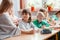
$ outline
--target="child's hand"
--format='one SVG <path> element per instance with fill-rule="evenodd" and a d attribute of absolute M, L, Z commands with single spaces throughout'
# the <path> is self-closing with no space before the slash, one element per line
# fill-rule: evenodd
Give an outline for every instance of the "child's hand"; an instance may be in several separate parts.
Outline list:
<path fill-rule="evenodd" d="M 44 25 L 43 24 L 42 29 L 45 29 L 47 27 Z"/>
<path fill-rule="evenodd" d="M 34 29 L 32 28 L 28 30 L 21 30 L 23 34 L 33 34 L 34 33 Z"/>

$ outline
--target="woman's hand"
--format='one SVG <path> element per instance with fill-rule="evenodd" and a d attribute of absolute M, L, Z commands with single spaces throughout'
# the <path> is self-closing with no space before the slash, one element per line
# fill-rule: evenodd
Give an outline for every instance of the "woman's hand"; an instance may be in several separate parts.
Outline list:
<path fill-rule="evenodd" d="M 14 23 L 17 27 L 18 25 L 18 20 L 14 20 Z"/>

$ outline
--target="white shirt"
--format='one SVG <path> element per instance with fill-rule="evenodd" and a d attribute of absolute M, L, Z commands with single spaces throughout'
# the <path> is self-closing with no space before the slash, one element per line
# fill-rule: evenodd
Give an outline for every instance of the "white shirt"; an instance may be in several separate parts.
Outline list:
<path fill-rule="evenodd" d="M 33 23 L 27 23 L 21 20 L 19 23 L 19 28 L 25 31 L 29 30 L 35 27 L 31 24 Z"/>

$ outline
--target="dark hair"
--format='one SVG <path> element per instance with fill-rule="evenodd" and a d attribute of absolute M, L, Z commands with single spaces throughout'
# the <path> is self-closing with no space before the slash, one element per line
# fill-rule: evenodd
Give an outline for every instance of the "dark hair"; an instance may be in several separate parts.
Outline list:
<path fill-rule="evenodd" d="M 43 9 L 38 10 L 41 12 L 45 12 L 47 10 Z"/>
<path fill-rule="evenodd" d="M 59 14 L 60 12 L 59 10 L 55 15 Z"/>
<path fill-rule="evenodd" d="M 28 10 L 24 9 L 22 12 L 22 15 L 26 14 L 25 15 L 29 14 L 28 24 L 29 23 L 31 22 L 31 14 Z"/>
<path fill-rule="evenodd" d="M 14 3 L 10 2 L 10 0 L 2 0 L 2 2 L 0 8 L 0 14 L 2 14 L 2 13 L 7 11 L 13 4 Z"/>

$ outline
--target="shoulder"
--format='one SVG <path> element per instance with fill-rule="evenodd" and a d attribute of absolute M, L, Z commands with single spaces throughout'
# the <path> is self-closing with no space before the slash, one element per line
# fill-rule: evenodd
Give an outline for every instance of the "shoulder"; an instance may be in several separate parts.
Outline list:
<path fill-rule="evenodd" d="M 33 23 L 35 23 L 39 20 L 34 20 Z"/>
<path fill-rule="evenodd" d="M 9 17 L 9 13 L 7 12 L 5 12 L 4 14 L 3 12 L 3 16 L 8 17 Z"/>
<path fill-rule="evenodd" d="M 4 19 L 2 18 L 6 19 L 9 18 L 9 14 L 6 12 L 4 13 L 0 16 L 0 18 Z"/>
<path fill-rule="evenodd" d="M 19 20 L 19 23 L 23 23 L 23 21 L 21 20 Z"/>
<path fill-rule="evenodd" d="M 52 18 L 56 18 L 56 15 L 52 15 Z"/>
<path fill-rule="evenodd" d="M 25 24 L 22 19 L 21 21 L 20 19 L 19 24 L 20 25 L 24 25 Z"/>
<path fill-rule="evenodd" d="M 57 15 L 53 15 L 51 16 L 55 16 Z"/>
<path fill-rule="evenodd" d="M 48 20 L 43 20 L 41 21 L 46 23 L 47 21 Z"/>
<path fill-rule="evenodd" d="M 42 24 L 47 24 L 49 23 L 45 20 L 42 20 Z"/>

